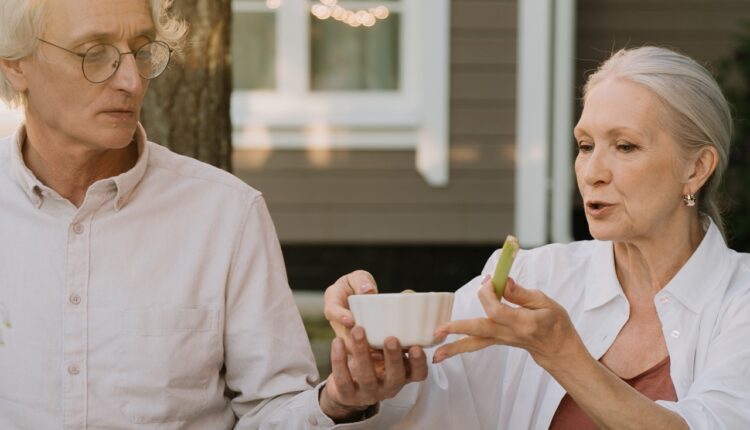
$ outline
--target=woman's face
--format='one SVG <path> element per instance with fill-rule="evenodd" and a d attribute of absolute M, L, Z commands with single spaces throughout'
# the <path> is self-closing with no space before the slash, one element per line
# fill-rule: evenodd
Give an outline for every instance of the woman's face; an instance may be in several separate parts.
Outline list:
<path fill-rule="evenodd" d="M 575 163 L 575 169 L 579 190 L 583 198 L 586 216 L 592 237 L 600 240 L 627 241 L 656 238 L 686 213 L 680 196 L 687 192 L 684 179 L 679 178 L 686 170 L 686 164 L 678 155 L 678 148 L 674 139 L 659 122 L 664 108 L 658 99 L 646 88 L 628 81 L 608 79 L 594 86 L 587 96 L 581 117 L 574 131 L 579 150 Z"/>

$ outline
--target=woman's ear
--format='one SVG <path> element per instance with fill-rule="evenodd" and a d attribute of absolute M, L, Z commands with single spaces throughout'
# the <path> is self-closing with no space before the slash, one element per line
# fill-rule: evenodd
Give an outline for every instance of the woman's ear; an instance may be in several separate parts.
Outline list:
<path fill-rule="evenodd" d="M 26 92 L 28 88 L 27 80 L 21 64 L 21 60 L 9 60 L 0 58 L 0 70 L 4 76 L 10 83 L 11 85 L 17 92 L 22 93 Z"/>
<path fill-rule="evenodd" d="M 697 151 L 689 165 L 690 170 L 686 185 L 688 188 L 688 193 L 697 193 L 709 179 L 715 170 L 717 166 L 719 158 L 718 151 L 714 146 L 706 145 Z"/>

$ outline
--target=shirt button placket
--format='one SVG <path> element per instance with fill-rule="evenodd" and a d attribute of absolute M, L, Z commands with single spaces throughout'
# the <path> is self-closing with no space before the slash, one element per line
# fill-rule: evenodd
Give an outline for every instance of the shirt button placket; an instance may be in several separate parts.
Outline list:
<path fill-rule="evenodd" d="M 67 300 L 64 306 L 63 333 L 63 343 L 64 363 L 67 363 L 63 394 L 64 429 L 86 428 L 86 359 L 87 355 L 86 341 L 88 337 L 86 296 L 89 281 L 90 231 L 87 227 L 88 218 L 85 214 L 85 207 L 80 207 L 79 216 L 70 224 L 68 237 L 67 252 L 66 282 Z"/>

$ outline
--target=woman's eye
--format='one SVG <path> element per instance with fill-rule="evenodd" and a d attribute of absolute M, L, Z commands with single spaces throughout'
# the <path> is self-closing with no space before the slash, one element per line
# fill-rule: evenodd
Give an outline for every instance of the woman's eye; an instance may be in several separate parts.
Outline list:
<path fill-rule="evenodd" d="M 621 143 L 618 143 L 617 146 L 618 151 L 628 153 L 634 151 L 636 148 L 636 146 L 632 144 L 625 142 Z"/>
<path fill-rule="evenodd" d="M 578 144 L 577 144 L 579 152 L 589 152 L 593 150 L 593 144 L 585 142 L 578 142 Z"/>

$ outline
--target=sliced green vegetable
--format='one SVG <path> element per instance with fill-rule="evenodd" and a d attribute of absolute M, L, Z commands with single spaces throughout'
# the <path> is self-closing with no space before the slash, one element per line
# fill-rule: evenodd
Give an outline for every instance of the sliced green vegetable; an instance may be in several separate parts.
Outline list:
<path fill-rule="evenodd" d="M 519 249 L 518 239 L 511 235 L 508 235 L 505 240 L 502 249 L 492 280 L 493 285 L 498 299 L 502 298 L 512 264 Z"/>

